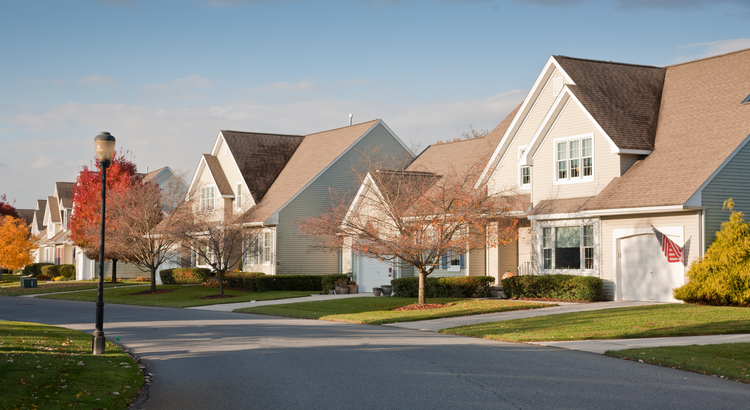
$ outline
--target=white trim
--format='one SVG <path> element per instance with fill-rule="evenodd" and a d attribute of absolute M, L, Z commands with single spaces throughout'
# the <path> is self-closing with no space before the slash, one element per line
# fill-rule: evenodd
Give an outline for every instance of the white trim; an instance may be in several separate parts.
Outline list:
<path fill-rule="evenodd" d="M 203 154 L 201 154 L 199 164 L 189 186 L 188 191 L 186 195 L 188 199 L 191 192 L 194 192 L 195 184 L 199 175 L 202 175 L 203 167 L 207 168 L 207 164 L 205 158 Z M 214 175 L 211 175 L 212 180 Z M 209 174 L 211 174 L 210 169 L 209 170 Z"/>
<path fill-rule="evenodd" d="M 519 160 L 520 165 L 524 165 L 533 166 L 533 160 L 539 150 L 546 140 L 547 137 L 556 124 L 560 116 L 568 105 L 570 98 L 566 91 L 568 87 L 564 87 L 563 90 L 554 101 L 540 124 L 535 131 L 530 142 L 527 145 L 528 148 Z M 529 153 L 532 153 L 531 159 L 529 159 Z M 552 123 L 547 126 L 551 119 Z"/>
<path fill-rule="evenodd" d="M 387 131 L 409 152 L 412 153 L 406 146 L 387 126 L 380 118 L 375 123 L 358 138 L 345 150 L 333 160 L 304 186 L 300 189 L 288 200 L 275 211 L 265 222 L 266 224 L 273 225 L 278 224 L 279 213 L 288 205 L 293 201 L 304 191 L 346 154 L 358 143 L 368 135 L 373 130 L 378 126 L 382 124 Z"/>
<path fill-rule="evenodd" d="M 668 206 L 661 206 L 645 207 L 627 208 L 609 209 L 593 210 L 581 211 L 581 214 L 587 216 L 596 216 L 621 215 L 651 213 L 660 213 L 677 212 L 707 209 L 704 207 L 694 207 L 682 205 L 672 205 Z"/>
<path fill-rule="evenodd" d="M 722 163 L 703 183 L 686 202 L 686 205 L 698 206 L 702 205 L 702 191 L 725 167 L 750 141 L 750 135 L 747 136 L 739 145 Z"/>
<path fill-rule="evenodd" d="M 622 276 L 618 255 L 620 247 L 620 240 L 630 237 L 648 234 L 654 235 L 653 230 L 649 227 L 635 228 L 613 229 L 612 234 L 612 252 L 614 278 L 613 276 L 614 296 L 616 301 L 621 301 L 622 297 L 621 293 L 622 289 Z M 669 227 L 657 226 L 653 226 L 665 235 L 675 236 L 680 238 L 678 245 L 684 247 L 684 226 L 673 226 Z"/>
<path fill-rule="evenodd" d="M 233 153 L 229 147 L 225 137 L 223 135 L 223 131 L 219 131 L 219 135 L 222 139 L 228 153 L 227 155 L 230 157 L 233 163 L 238 174 L 242 177 L 242 182 L 244 186 L 245 183 L 244 178 L 245 178 L 236 161 L 236 159 Z M 253 203 L 248 207 L 243 206 L 243 209 L 252 207 L 256 205 L 254 199 L 250 194 L 250 199 Z M 242 202 L 246 202 L 244 197 Z M 214 149 L 217 147 L 215 143 Z M 249 189 L 246 190 L 249 192 Z"/>

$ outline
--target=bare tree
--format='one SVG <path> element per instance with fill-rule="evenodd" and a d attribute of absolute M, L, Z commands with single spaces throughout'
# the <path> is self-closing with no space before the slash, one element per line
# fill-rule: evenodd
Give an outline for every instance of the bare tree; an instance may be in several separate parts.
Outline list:
<path fill-rule="evenodd" d="M 333 251 L 341 250 L 346 241 L 360 255 L 385 261 L 401 262 L 413 266 L 419 273 L 419 304 L 425 304 L 425 279 L 441 262 L 443 255 L 453 253 L 458 254 L 508 243 L 517 238 L 516 221 L 510 214 L 522 208 L 520 197 L 512 190 L 491 195 L 484 189 L 473 189 L 483 167 L 479 164 L 445 175 L 413 170 L 387 170 L 374 168 L 371 163 L 366 173 L 361 176 L 362 186 L 353 202 L 342 198 L 321 216 L 305 220 L 300 223 L 303 232 L 317 239 L 319 245 Z"/>
<path fill-rule="evenodd" d="M 144 182 L 137 184 L 126 191 L 115 192 L 109 198 L 112 219 L 116 221 L 118 228 L 110 234 L 111 252 L 124 261 L 134 265 L 144 272 L 150 272 L 151 291 L 156 291 L 156 272 L 163 264 L 180 260 L 181 236 L 176 232 L 184 226 L 183 221 L 186 215 L 184 208 L 188 206 L 185 197 L 184 183 L 181 177 L 174 176 L 168 182 L 163 190 L 154 182 Z"/>

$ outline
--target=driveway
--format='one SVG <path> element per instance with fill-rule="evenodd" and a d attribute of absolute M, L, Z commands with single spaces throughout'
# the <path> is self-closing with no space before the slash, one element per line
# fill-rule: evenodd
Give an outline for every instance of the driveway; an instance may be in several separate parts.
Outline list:
<path fill-rule="evenodd" d="M 540 346 L 506 343 L 391 327 L 359 325 L 210 311 L 130 306 L 107 304 L 105 308 L 105 333 L 111 341 L 119 334 L 122 345 L 141 357 L 155 378 L 148 400 L 139 408 L 148 409 L 596 409 L 727 409 L 750 408 L 750 389 L 747 385 L 681 371 L 580 352 Z M 96 307 L 93 303 L 0 297 L 0 319 L 39 322 L 92 332 Z"/>

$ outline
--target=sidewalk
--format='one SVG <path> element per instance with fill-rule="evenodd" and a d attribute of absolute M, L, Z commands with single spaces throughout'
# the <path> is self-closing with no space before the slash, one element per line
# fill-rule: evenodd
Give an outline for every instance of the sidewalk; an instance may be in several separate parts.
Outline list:
<path fill-rule="evenodd" d="M 649 338 L 627 339 L 592 340 L 576 341 L 554 342 L 526 342 L 529 344 L 560 348 L 602 354 L 609 350 L 619 350 L 635 348 L 674 346 L 704 345 L 730 343 L 743 343 L 750 342 L 750 334 L 733 334 L 731 335 L 714 335 L 696 336 Z"/>
<path fill-rule="evenodd" d="M 269 300 L 234 303 L 230 303 L 211 305 L 191 307 L 185 309 L 201 310 L 216 311 L 231 312 L 236 309 L 263 306 L 285 304 L 305 302 L 326 301 L 356 297 L 374 297 L 373 293 L 356 293 L 358 294 L 332 295 L 311 295 L 307 297 L 303 297 Z"/>

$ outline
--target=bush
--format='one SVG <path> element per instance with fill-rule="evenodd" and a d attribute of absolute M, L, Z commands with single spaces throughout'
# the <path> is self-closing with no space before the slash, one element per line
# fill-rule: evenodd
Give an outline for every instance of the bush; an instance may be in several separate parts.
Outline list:
<path fill-rule="evenodd" d="M 502 280 L 503 291 L 508 298 L 548 298 L 568 300 L 577 300 L 593 302 L 603 300 L 603 280 L 596 277 L 559 274 L 557 275 L 536 275 L 515 276 Z"/>
<path fill-rule="evenodd" d="M 225 280 L 227 287 L 246 290 L 252 292 L 257 292 L 257 286 L 254 278 L 261 276 L 265 276 L 265 274 L 261 272 L 228 272 L 223 275 L 223 279 Z"/>
<path fill-rule="evenodd" d="M 75 279 L 75 265 L 60 265 L 59 273 L 64 279 L 65 280 L 71 280 Z"/>
<path fill-rule="evenodd" d="M 223 275 L 228 287 L 245 290 L 253 292 L 276 291 L 305 291 L 318 292 L 321 288 L 321 282 L 322 276 L 316 275 L 266 275 L 256 272 L 236 272 Z"/>
<path fill-rule="evenodd" d="M 44 281 L 51 280 L 49 279 L 51 278 L 46 275 L 41 273 L 37 275 L 36 276 L 37 280 L 40 281 Z"/>
<path fill-rule="evenodd" d="M 45 266 L 55 265 L 51 263 L 33 263 L 35 264 L 28 265 L 23 268 L 22 274 L 25 276 L 36 276 L 42 273 L 41 268 Z"/>
<path fill-rule="evenodd" d="M 47 276 L 47 277 L 54 278 L 58 276 L 62 276 L 60 274 L 60 269 L 61 265 L 47 265 L 42 267 L 41 268 L 41 273 Z"/>
<path fill-rule="evenodd" d="M 686 302 L 719 305 L 750 306 L 750 226 L 745 221 L 742 213 L 733 211 L 733 204 L 730 199 L 725 205 L 732 211 L 729 221 L 722 223 L 721 230 L 716 234 L 716 238 L 707 251 L 703 260 L 694 262 L 690 267 L 686 275 L 688 280 L 686 284 L 674 290 L 675 298 Z"/>
<path fill-rule="evenodd" d="M 206 268 L 197 268 L 192 267 L 188 268 L 176 268 L 172 269 L 172 278 L 175 284 L 198 284 L 202 283 L 207 280 L 211 273 L 211 270 Z"/>
<path fill-rule="evenodd" d="M 321 276 L 321 286 L 323 294 L 328 294 L 330 290 L 334 289 L 336 284 L 343 279 L 347 280 L 347 274 L 330 274 Z"/>
<path fill-rule="evenodd" d="M 173 274 L 173 270 L 175 269 L 164 269 L 159 272 L 162 284 L 173 284 L 177 283 L 174 281 Z"/>
<path fill-rule="evenodd" d="M 425 298 L 447 297 L 462 298 L 468 298 L 476 296 L 485 297 L 489 297 L 492 285 L 496 279 L 489 276 L 459 276 L 461 277 L 426 278 L 425 287 Z M 419 277 L 395 279 L 390 282 L 393 287 L 394 296 L 399 297 L 418 297 Z"/>

